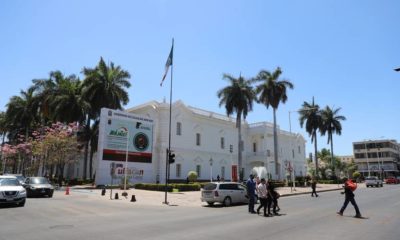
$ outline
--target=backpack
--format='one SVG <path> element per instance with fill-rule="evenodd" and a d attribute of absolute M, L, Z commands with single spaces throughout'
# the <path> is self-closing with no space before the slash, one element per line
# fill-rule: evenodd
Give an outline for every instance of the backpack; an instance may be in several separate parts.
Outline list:
<path fill-rule="evenodd" d="M 357 184 L 351 180 L 348 180 L 346 183 L 350 190 L 353 192 L 357 189 Z"/>

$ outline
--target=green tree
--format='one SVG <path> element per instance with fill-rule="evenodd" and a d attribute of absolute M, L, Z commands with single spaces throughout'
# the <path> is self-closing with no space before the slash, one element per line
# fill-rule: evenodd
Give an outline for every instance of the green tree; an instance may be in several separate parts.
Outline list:
<path fill-rule="evenodd" d="M 335 166 L 333 150 L 333 134 L 335 133 L 339 135 L 341 135 L 342 128 L 340 120 L 341 121 L 343 121 L 347 119 L 343 116 L 338 114 L 341 108 L 333 109 L 332 110 L 329 106 L 325 106 L 327 107 L 321 111 L 322 122 L 320 130 L 323 137 L 326 133 L 328 136 L 328 145 L 330 142 L 331 148 L 331 162 L 332 168 L 334 172 Z"/>
<path fill-rule="evenodd" d="M 90 130 L 90 124 L 92 119 L 97 119 L 100 114 L 101 108 L 120 109 L 129 102 L 128 94 L 126 89 L 131 86 L 129 80 L 131 76 L 128 71 L 124 70 L 119 66 L 115 66 L 112 61 L 108 66 L 101 57 L 98 65 L 94 68 L 84 68 L 82 72 L 85 76 L 82 86 L 82 96 L 85 101 L 90 103 L 90 111 L 87 115 L 85 128 L 84 130 L 83 137 L 85 140 L 84 167 L 84 172 L 83 176 L 86 180 L 87 173 L 88 151 L 91 137 Z"/>
<path fill-rule="evenodd" d="M 57 71 L 53 73 L 56 77 L 57 80 L 57 84 L 52 97 L 50 105 L 53 112 L 53 121 L 55 122 L 59 121 L 65 123 L 77 122 L 82 123 L 85 119 L 90 107 L 89 103 L 85 101 L 81 93 L 82 87 L 81 88 L 82 83 L 75 75 L 65 76 L 61 72 Z"/>
<path fill-rule="evenodd" d="M 318 158 L 317 137 L 317 133 L 319 130 L 321 126 L 322 122 L 322 118 L 320 113 L 319 106 L 314 102 L 314 98 L 313 98 L 311 103 L 309 103 L 305 101 L 302 106 L 302 108 L 298 111 L 300 116 L 299 117 L 300 126 L 303 127 L 305 124 L 305 129 L 307 133 L 311 136 L 311 142 L 314 142 L 314 148 L 315 167 L 315 171 L 317 178 L 318 176 Z"/>
<path fill-rule="evenodd" d="M 282 74 L 282 70 L 278 67 L 274 72 L 270 72 L 265 70 L 261 70 L 258 74 L 253 81 L 256 82 L 260 82 L 260 84 L 255 87 L 255 91 L 258 97 L 257 100 L 258 102 L 264 104 L 268 108 L 271 106 L 273 109 L 274 131 L 274 151 L 275 171 L 278 175 L 278 179 L 281 179 L 278 163 L 278 144 L 277 133 L 276 110 L 278 109 L 280 102 L 284 103 L 288 100 L 287 93 L 287 89 L 293 89 L 294 85 L 290 81 L 283 79 L 279 79 L 280 75 Z"/>
<path fill-rule="evenodd" d="M 238 160 L 239 176 L 243 176 L 242 165 L 242 153 L 243 147 L 241 131 L 241 123 L 242 117 L 246 119 L 248 112 L 252 111 L 253 105 L 255 98 L 255 94 L 251 85 L 251 82 L 243 77 L 236 78 L 228 74 L 224 74 L 222 78 L 229 81 L 229 85 L 219 90 L 216 95 L 220 98 L 219 106 L 224 105 L 228 116 L 236 112 L 236 127 L 238 130 Z"/>
<path fill-rule="evenodd" d="M 82 87 L 82 82 L 74 75 L 65 76 L 59 71 L 51 71 L 48 79 L 37 79 L 33 80 L 33 86 L 31 87 L 35 92 L 35 101 L 34 105 L 42 116 L 43 120 L 47 119 L 53 122 L 59 121 L 65 123 L 78 122 L 82 123 L 85 119 L 87 113 L 90 107 L 89 103 L 83 98 L 81 93 Z M 42 121 L 43 126 L 46 121 Z"/>
<path fill-rule="evenodd" d="M 18 138 L 18 134 L 24 135 L 28 139 L 30 129 L 35 125 L 37 118 L 37 112 L 33 106 L 34 92 L 31 88 L 26 91 L 21 90 L 20 96 L 11 96 L 10 100 L 6 106 L 7 108 L 5 118 L 5 125 L 9 126 L 10 129 L 12 129 L 9 133 L 8 139 L 15 142 Z"/>

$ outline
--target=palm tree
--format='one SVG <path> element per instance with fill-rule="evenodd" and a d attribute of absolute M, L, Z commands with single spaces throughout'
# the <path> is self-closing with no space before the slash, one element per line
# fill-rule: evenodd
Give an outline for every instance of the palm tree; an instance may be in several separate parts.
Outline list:
<path fill-rule="evenodd" d="M 3 148 L 6 135 L 8 131 L 8 128 L 6 120 L 6 116 L 5 112 L 1 111 L 0 114 L 0 134 L 2 137 L 1 147 L 0 149 L 1 157 L 0 155 L 1 161 L 1 165 L 0 167 L 2 170 L 3 175 L 5 170 L 4 168 L 4 164 L 3 164 L 5 160 L 4 161 L 3 154 Z"/>
<path fill-rule="evenodd" d="M 242 164 L 242 154 L 243 146 L 241 132 L 241 122 L 242 114 L 244 119 L 246 119 L 248 112 L 252 111 L 253 106 L 253 102 L 255 99 L 255 94 L 251 85 L 251 82 L 240 76 L 236 78 L 228 74 L 224 74 L 222 78 L 229 81 L 229 85 L 221 89 L 217 93 L 217 95 L 220 99 L 219 106 L 224 105 L 228 116 L 236 112 L 236 126 L 238 129 L 238 160 L 239 176 L 241 181 L 243 177 Z"/>
<path fill-rule="evenodd" d="M 335 165 L 334 163 L 333 144 L 333 134 L 335 133 L 339 135 L 341 135 L 342 127 L 340 121 L 343 121 L 347 119 L 343 116 L 338 114 L 341 109 L 342 108 L 332 109 L 328 106 L 326 106 L 321 112 L 322 122 L 321 129 L 320 127 L 321 135 L 324 136 L 327 132 L 328 138 L 328 145 L 330 142 L 331 146 L 331 164 L 334 172 Z"/>
<path fill-rule="evenodd" d="M 284 103 L 288 100 L 287 93 L 287 89 L 293 89 L 294 85 L 290 81 L 283 79 L 278 79 L 282 73 L 281 69 L 278 67 L 274 72 L 270 72 L 265 70 L 261 70 L 252 82 L 262 82 L 256 86 L 255 91 L 258 96 L 258 102 L 264 104 L 268 109 L 270 106 L 273 108 L 274 130 L 274 150 L 275 172 L 280 180 L 281 179 L 278 163 L 278 143 L 277 134 L 276 111 L 279 106 L 280 102 Z"/>
<path fill-rule="evenodd" d="M 315 151 L 314 155 L 315 161 L 316 175 L 318 178 L 318 162 L 317 141 L 317 133 L 320 128 L 322 123 L 322 119 L 319 108 L 319 105 L 315 104 L 314 100 L 314 96 L 311 103 L 305 102 L 303 103 L 302 108 L 298 111 L 300 116 L 299 119 L 301 128 L 305 123 L 305 129 L 309 134 L 311 137 L 311 142 L 314 142 Z"/>
<path fill-rule="evenodd" d="M 90 111 L 87 115 L 84 133 L 85 142 L 84 171 L 83 176 L 86 180 L 87 170 L 88 153 L 90 138 L 90 125 L 91 119 L 97 119 L 100 114 L 101 108 L 122 109 L 122 106 L 127 104 L 129 100 L 128 94 L 125 88 L 129 88 L 131 85 L 129 81 L 130 77 L 131 77 L 128 71 L 123 70 L 120 66 L 115 66 L 112 61 L 108 66 L 101 57 L 98 65 L 94 68 L 84 68 L 82 72 L 85 76 L 82 86 L 82 96 L 86 101 L 90 103 Z"/>
<path fill-rule="evenodd" d="M 43 126 L 46 119 L 54 122 L 59 121 L 66 123 L 75 122 L 83 122 L 87 111 L 90 106 L 83 98 L 81 95 L 82 83 L 75 75 L 64 76 L 60 71 L 51 71 L 48 79 L 36 79 L 32 81 L 34 85 L 30 88 L 35 91 L 35 101 L 34 105 L 41 114 L 43 120 Z"/>
<path fill-rule="evenodd" d="M 37 113 L 33 105 L 34 101 L 34 92 L 31 88 L 26 91 L 21 90 L 20 96 L 11 96 L 9 103 L 5 106 L 7 107 L 5 119 L 6 123 L 14 130 L 10 132 L 9 137 L 10 140 L 15 140 L 18 134 L 21 133 L 28 139 L 29 131 L 34 124 L 37 119 Z"/>
<path fill-rule="evenodd" d="M 90 108 L 89 102 L 86 102 L 81 93 L 82 87 L 81 88 L 82 83 L 75 75 L 71 75 L 67 77 L 64 77 L 61 72 L 56 72 L 59 80 L 55 89 L 53 97 L 51 100 L 50 104 L 52 111 L 53 119 L 56 121 L 60 121 L 66 123 L 76 122 L 83 123 Z"/>
<path fill-rule="evenodd" d="M 128 93 L 125 89 L 131 86 L 129 80 L 131 76 L 128 72 L 124 70 L 119 66 L 114 66 L 113 61 L 107 66 L 102 57 L 95 68 L 83 68 L 83 74 L 85 75 L 85 79 L 83 83 L 83 89 L 82 94 L 91 104 L 93 112 L 96 116 L 99 116 L 101 108 L 105 107 L 112 109 L 122 109 L 122 105 L 126 105 L 129 101 Z"/>

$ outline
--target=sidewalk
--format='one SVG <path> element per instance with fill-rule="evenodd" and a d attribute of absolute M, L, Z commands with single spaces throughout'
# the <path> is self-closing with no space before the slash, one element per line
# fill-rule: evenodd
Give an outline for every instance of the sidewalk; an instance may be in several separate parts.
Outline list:
<path fill-rule="evenodd" d="M 165 199 L 165 192 L 150 191 L 134 189 L 127 190 L 128 195 L 126 198 L 122 196 L 123 190 L 117 189 L 112 189 L 112 198 L 114 199 L 116 193 L 118 193 L 119 197 L 118 203 L 123 202 L 127 204 L 132 204 L 136 206 L 162 206 Z M 110 189 L 107 189 L 105 196 L 101 196 L 101 189 L 92 189 L 87 186 L 74 186 L 70 188 L 70 195 L 65 195 L 65 188 L 55 192 L 55 197 L 66 198 L 77 198 L 81 197 L 88 198 L 95 201 L 110 201 Z M 172 192 L 167 193 L 167 200 L 170 206 L 175 206 L 198 207 L 204 206 L 208 205 L 200 200 L 201 194 L 200 190 L 193 192 Z M 292 189 L 289 187 L 276 188 L 281 195 L 283 197 L 304 194 L 311 194 L 311 187 L 296 187 L 296 189 Z M 341 185 L 333 184 L 317 184 L 317 192 L 333 191 L 342 189 Z M 135 195 L 136 202 L 130 202 L 132 195 Z"/>

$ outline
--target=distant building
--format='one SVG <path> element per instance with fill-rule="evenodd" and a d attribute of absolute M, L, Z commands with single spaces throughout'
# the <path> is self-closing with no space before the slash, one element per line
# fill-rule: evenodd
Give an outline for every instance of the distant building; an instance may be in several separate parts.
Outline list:
<path fill-rule="evenodd" d="M 348 155 L 346 156 L 337 156 L 338 159 L 343 163 L 349 164 L 353 162 L 354 160 L 354 156 L 352 155 Z"/>
<path fill-rule="evenodd" d="M 369 140 L 367 141 L 353 142 L 353 146 L 354 160 L 358 168 L 358 171 L 364 176 L 372 175 L 377 176 L 383 175 L 383 177 L 391 176 L 395 176 L 399 175 L 400 151 L 400 146 L 396 140 Z"/>

